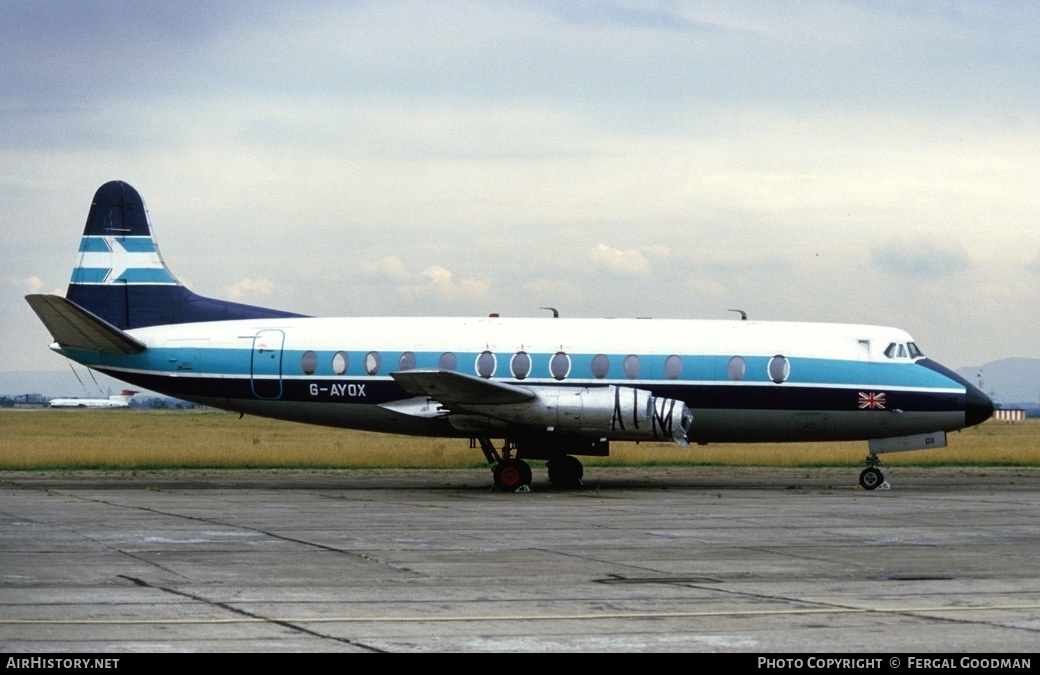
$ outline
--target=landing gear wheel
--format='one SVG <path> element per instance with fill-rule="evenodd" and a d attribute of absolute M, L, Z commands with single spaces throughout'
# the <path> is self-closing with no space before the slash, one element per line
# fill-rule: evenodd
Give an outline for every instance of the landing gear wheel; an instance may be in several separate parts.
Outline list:
<path fill-rule="evenodd" d="M 862 471 L 859 478 L 859 484 L 866 490 L 874 490 L 881 486 L 885 481 L 883 473 L 876 467 L 871 466 Z"/>
<path fill-rule="evenodd" d="M 567 488 L 579 487 L 582 485 L 583 467 L 580 461 L 572 456 L 566 455 L 550 460 L 547 465 L 549 481 L 556 487 Z"/>
<path fill-rule="evenodd" d="M 513 492 L 529 490 L 532 477 L 530 466 L 524 461 L 517 459 L 504 459 L 496 465 L 493 471 L 494 484 L 501 492 Z"/>

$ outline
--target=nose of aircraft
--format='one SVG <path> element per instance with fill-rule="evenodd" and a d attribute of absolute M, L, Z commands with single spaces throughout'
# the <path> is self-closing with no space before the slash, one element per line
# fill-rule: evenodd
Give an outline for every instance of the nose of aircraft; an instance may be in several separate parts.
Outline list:
<path fill-rule="evenodd" d="M 994 405 L 991 399 L 981 390 L 953 371 L 929 359 L 922 359 L 916 362 L 922 366 L 939 373 L 965 387 L 965 427 L 981 424 L 992 416 L 994 409 Z"/>
<path fill-rule="evenodd" d="M 973 426 L 981 423 L 987 420 L 993 415 L 994 409 L 993 401 L 983 391 L 968 382 L 966 389 L 965 416 L 966 426 Z"/>

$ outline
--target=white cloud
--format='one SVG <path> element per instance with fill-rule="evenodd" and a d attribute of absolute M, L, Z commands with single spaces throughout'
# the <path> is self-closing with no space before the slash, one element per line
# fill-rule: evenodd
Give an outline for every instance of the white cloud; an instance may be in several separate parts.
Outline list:
<path fill-rule="evenodd" d="M 38 293 L 44 285 L 43 280 L 38 276 L 34 275 L 29 277 L 19 278 L 6 275 L 5 280 L 8 285 L 16 289 L 29 293 Z"/>
<path fill-rule="evenodd" d="M 647 276 L 650 271 L 650 264 L 646 257 L 638 251 L 633 249 L 621 250 L 599 242 L 588 254 L 595 266 L 602 271 L 615 275 L 626 276 Z"/>
<path fill-rule="evenodd" d="M 456 279 L 451 271 L 441 265 L 431 265 L 424 269 L 412 282 L 399 287 L 399 293 L 406 301 L 413 302 L 433 301 L 450 304 L 465 304 L 486 302 L 492 283 L 487 279 Z"/>
<path fill-rule="evenodd" d="M 377 261 L 364 263 L 363 268 L 363 272 L 367 277 L 395 281 L 407 281 L 413 276 L 401 259 L 396 256 L 385 256 Z"/>
<path fill-rule="evenodd" d="M 274 292 L 275 287 L 272 282 L 264 278 L 253 279 L 251 278 L 243 278 L 229 286 L 224 288 L 225 296 L 234 301 L 241 301 L 260 296 L 264 297 L 269 296 Z"/>

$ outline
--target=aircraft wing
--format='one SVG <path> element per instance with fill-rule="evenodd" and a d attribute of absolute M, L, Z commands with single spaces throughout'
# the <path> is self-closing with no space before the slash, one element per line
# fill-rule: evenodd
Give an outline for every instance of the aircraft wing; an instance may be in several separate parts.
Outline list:
<path fill-rule="evenodd" d="M 81 349 L 110 354 L 130 354 L 142 352 L 146 349 L 146 345 L 67 299 L 61 296 L 41 294 L 26 295 L 26 300 L 45 325 L 55 341 L 63 348 Z"/>
<path fill-rule="evenodd" d="M 391 373 L 391 377 L 409 393 L 418 396 L 426 396 L 436 400 L 442 405 L 450 409 L 452 405 L 499 404 L 516 403 L 533 400 L 537 395 L 528 388 L 495 381 L 479 377 L 441 369 L 417 369 Z"/>

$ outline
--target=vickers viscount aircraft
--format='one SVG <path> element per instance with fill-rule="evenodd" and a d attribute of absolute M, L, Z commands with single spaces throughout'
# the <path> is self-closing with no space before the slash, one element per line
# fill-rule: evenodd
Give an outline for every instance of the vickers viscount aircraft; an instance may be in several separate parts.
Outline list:
<path fill-rule="evenodd" d="M 944 447 L 947 433 L 980 423 L 991 416 L 994 405 L 983 392 L 947 368 L 925 357 L 909 334 L 897 328 L 863 325 L 715 320 L 539 318 L 319 318 L 203 297 L 180 284 L 160 256 L 140 194 L 126 182 L 112 181 L 100 187 L 94 196 L 66 296 L 31 295 L 26 298 L 54 338 L 51 349 L 81 364 L 142 388 L 229 411 L 308 423 L 427 437 L 469 437 L 493 468 L 493 483 L 503 491 L 528 490 L 533 476 L 527 460 L 545 460 L 553 486 L 580 486 L 584 470 L 577 456 L 607 456 L 611 441 L 673 442 L 683 447 L 714 442 L 868 441 L 868 453 L 859 483 L 868 490 L 887 484 L 878 463 L 878 453 Z"/>

